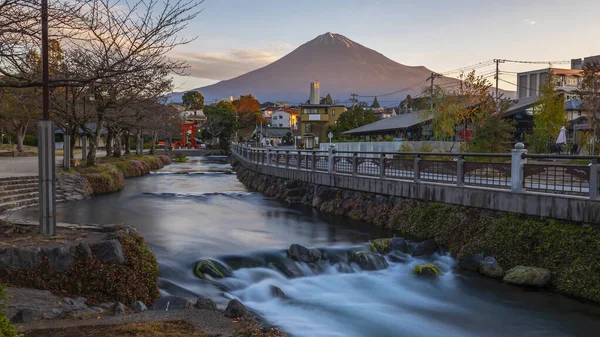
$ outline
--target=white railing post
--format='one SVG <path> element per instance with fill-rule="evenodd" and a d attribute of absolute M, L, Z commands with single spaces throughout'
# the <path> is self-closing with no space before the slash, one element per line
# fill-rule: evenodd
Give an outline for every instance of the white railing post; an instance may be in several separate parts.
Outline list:
<path fill-rule="evenodd" d="M 599 199 L 598 198 L 598 161 L 597 159 L 593 159 L 590 166 L 589 192 L 589 198 L 593 200 Z"/>
<path fill-rule="evenodd" d="M 289 151 L 285 151 L 285 167 L 288 168 L 289 168 Z"/>
<path fill-rule="evenodd" d="M 524 184 L 524 166 L 527 162 L 527 158 L 525 156 L 527 153 L 523 143 L 516 143 L 515 148 L 511 152 L 512 156 L 511 161 L 511 192 L 517 193 L 521 193 L 525 191 Z"/>
<path fill-rule="evenodd" d="M 414 158 L 414 164 L 413 169 L 414 175 L 413 173 L 414 182 L 419 183 L 420 181 L 420 162 L 421 158 L 420 158 L 419 154 L 416 154 Z"/>
<path fill-rule="evenodd" d="M 456 172 L 457 176 L 457 186 L 464 186 L 464 157 L 463 155 L 459 155 L 458 159 L 456 162 L 457 168 Z"/>
<path fill-rule="evenodd" d="M 270 148 L 267 148 L 266 151 L 266 164 L 267 166 L 271 166 L 271 153 Z"/>
<path fill-rule="evenodd" d="M 353 176 L 357 176 L 358 170 L 357 171 L 358 163 L 358 153 L 354 152 L 356 153 L 353 153 L 352 162 L 352 174 Z"/>
<path fill-rule="evenodd" d="M 330 174 L 334 172 L 334 159 L 335 145 L 331 144 L 329 147 L 328 158 L 328 171 Z"/>
<path fill-rule="evenodd" d="M 385 162 L 386 156 L 385 154 L 381 154 L 379 161 L 380 170 L 380 174 L 379 175 L 381 179 L 385 179 Z"/>

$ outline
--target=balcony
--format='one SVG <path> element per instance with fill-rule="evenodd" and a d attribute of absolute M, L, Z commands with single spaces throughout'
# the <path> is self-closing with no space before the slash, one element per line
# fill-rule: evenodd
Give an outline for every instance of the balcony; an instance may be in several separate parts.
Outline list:
<path fill-rule="evenodd" d="M 330 118 L 331 117 L 327 114 L 302 114 L 301 117 L 301 121 L 304 122 L 329 122 Z"/>

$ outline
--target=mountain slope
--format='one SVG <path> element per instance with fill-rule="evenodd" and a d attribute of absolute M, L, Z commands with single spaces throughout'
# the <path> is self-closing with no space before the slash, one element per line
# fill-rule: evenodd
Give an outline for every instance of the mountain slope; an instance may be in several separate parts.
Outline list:
<path fill-rule="evenodd" d="M 326 33 L 304 44 L 284 57 L 273 63 L 235 78 L 197 89 L 210 101 L 251 93 L 260 100 L 280 100 L 305 101 L 309 97 L 309 83 L 316 80 L 320 82 L 321 96 L 330 93 L 335 100 L 347 101 L 352 93 L 363 95 L 376 95 L 392 92 L 409 87 L 409 89 L 387 97 L 382 101 L 404 99 L 407 94 L 420 94 L 422 88 L 428 85 L 427 79 L 432 71 L 422 66 L 407 66 L 396 62 L 373 50 L 363 46 L 339 34 Z M 456 80 L 443 78 L 436 81 L 447 83 Z M 372 98 L 360 99 L 371 102 Z"/>

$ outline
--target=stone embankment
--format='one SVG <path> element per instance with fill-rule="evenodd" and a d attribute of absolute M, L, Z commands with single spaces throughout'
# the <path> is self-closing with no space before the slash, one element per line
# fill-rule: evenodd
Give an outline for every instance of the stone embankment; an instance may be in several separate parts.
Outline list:
<path fill-rule="evenodd" d="M 424 252 L 429 251 L 436 245 L 445 245 L 463 268 L 478 271 L 489 277 L 503 278 L 505 282 L 520 285 L 540 286 L 545 285 L 561 293 L 600 302 L 600 240 L 600 232 L 588 225 L 539 219 L 505 212 L 496 212 L 460 206 L 418 201 L 385 195 L 360 192 L 283 179 L 256 173 L 235 162 L 234 169 L 239 180 L 247 186 L 271 197 L 277 197 L 291 204 L 303 204 L 325 212 L 367 222 L 396 231 L 401 235 L 416 240 L 425 240 L 422 248 Z"/>

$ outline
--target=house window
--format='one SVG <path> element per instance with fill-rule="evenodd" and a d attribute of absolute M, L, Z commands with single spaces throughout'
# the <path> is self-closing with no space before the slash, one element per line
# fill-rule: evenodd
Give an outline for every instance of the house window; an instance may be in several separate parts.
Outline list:
<path fill-rule="evenodd" d="M 335 116 L 335 109 L 332 109 L 332 116 Z"/>
<path fill-rule="evenodd" d="M 577 86 L 578 84 L 578 78 L 575 76 L 571 76 L 567 77 L 567 85 L 572 86 Z"/>
<path fill-rule="evenodd" d="M 305 126 L 305 133 L 311 133 L 312 131 L 312 124 L 310 123 L 306 123 Z"/>

